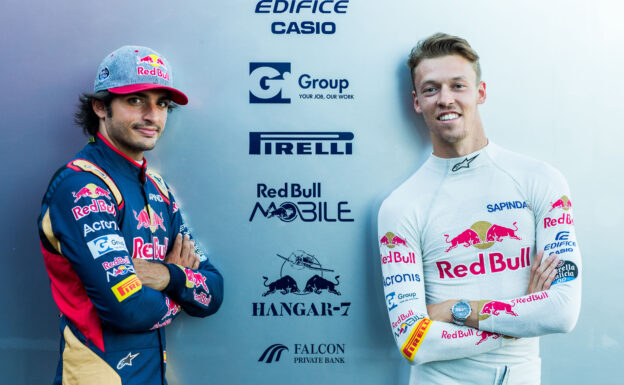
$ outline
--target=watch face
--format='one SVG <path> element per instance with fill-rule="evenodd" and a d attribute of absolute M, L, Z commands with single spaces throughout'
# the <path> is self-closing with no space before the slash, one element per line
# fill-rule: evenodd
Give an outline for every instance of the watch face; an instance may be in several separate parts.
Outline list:
<path fill-rule="evenodd" d="M 466 319 L 468 316 L 470 312 L 470 305 L 464 302 L 458 302 L 453 306 L 452 311 L 453 314 L 456 318 L 461 319 Z"/>

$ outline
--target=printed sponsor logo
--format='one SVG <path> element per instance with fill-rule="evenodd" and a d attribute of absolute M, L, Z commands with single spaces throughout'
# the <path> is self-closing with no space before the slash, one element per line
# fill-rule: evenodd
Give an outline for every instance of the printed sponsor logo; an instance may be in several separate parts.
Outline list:
<path fill-rule="evenodd" d="M 571 214 L 567 214 L 565 213 L 560 216 L 562 217 L 555 218 L 545 217 L 544 220 L 544 229 L 551 227 L 554 227 L 562 224 L 575 226 L 574 225 L 574 221 Z"/>
<path fill-rule="evenodd" d="M 104 67 L 100 72 L 98 76 L 99 81 L 100 80 L 104 80 L 109 77 L 109 71 L 107 67 Z"/>
<path fill-rule="evenodd" d="M 451 333 L 445 330 L 442 330 L 441 337 L 443 339 L 450 340 L 454 340 L 463 338 L 472 337 L 475 335 L 475 329 L 469 328 L 471 329 L 463 330 L 457 330 Z"/>
<path fill-rule="evenodd" d="M 125 256 L 123 257 L 115 257 L 113 261 L 109 262 L 102 262 L 102 267 L 106 270 L 122 265 L 129 265 L 131 264 L 129 256 Z"/>
<path fill-rule="evenodd" d="M 250 82 L 249 103 L 270 103 L 287 104 L 291 103 L 291 98 L 283 94 L 297 94 L 299 100 L 316 101 L 326 101 L 355 100 L 355 95 L 344 93 L 349 89 L 350 83 L 348 79 L 339 77 L 334 78 L 322 77 L 306 73 L 291 76 L 297 78 L 296 82 L 288 80 L 292 77 L 284 75 L 291 72 L 291 62 L 250 62 L 249 68 Z"/>
<path fill-rule="evenodd" d="M 398 316 L 396 321 L 391 322 L 392 326 L 393 329 L 397 328 L 409 318 L 413 317 L 414 315 L 413 309 L 412 311 L 411 309 L 407 312 L 409 313 L 402 313 Z"/>
<path fill-rule="evenodd" d="M 88 233 L 95 232 L 106 230 L 120 230 L 116 222 L 117 221 L 110 221 L 103 220 L 94 222 L 90 225 L 88 224 L 84 224 L 83 229 L 83 236 L 86 237 Z"/>
<path fill-rule="evenodd" d="M 141 282 L 136 275 L 131 275 L 117 284 L 112 287 L 111 289 L 119 302 L 121 302 L 133 294 L 141 290 L 142 286 Z"/>
<path fill-rule="evenodd" d="M 249 63 L 249 72 L 251 85 L 249 92 L 249 103 L 278 103 L 283 104 L 290 103 L 292 99 L 283 97 L 282 92 L 282 88 L 285 79 L 284 74 L 291 72 L 291 63 L 286 62 L 274 63 L 266 62 Z"/>
<path fill-rule="evenodd" d="M 465 230 L 449 241 L 449 235 L 444 233 L 446 243 L 450 243 L 452 245 L 444 252 L 448 252 L 460 245 L 466 247 L 473 246 L 480 249 L 486 249 L 492 246 L 497 242 L 501 242 L 506 238 L 521 240 L 516 233 L 518 229 L 515 221 L 513 224 L 514 229 L 490 223 L 486 221 L 477 221 L 470 228 Z"/>
<path fill-rule="evenodd" d="M 294 364 L 345 364 L 345 357 L 346 345 L 341 343 L 294 343 L 290 349 L 284 344 L 274 344 L 265 349 L 258 360 L 258 362 L 263 362 L 268 364 L 280 361 L 281 357 L 284 352 L 292 352 L 293 357 L 291 362 Z"/>
<path fill-rule="evenodd" d="M 488 212 L 494 212 L 515 209 L 529 209 L 530 211 L 530 207 L 526 201 L 519 201 L 517 200 L 515 201 L 500 202 L 492 204 L 488 204 L 486 207 Z"/>
<path fill-rule="evenodd" d="M 158 260 L 163 261 L 166 255 L 167 248 L 168 244 L 168 239 L 166 236 L 164 239 L 164 244 L 161 245 L 158 237 L 154 236 L 151 243 L 145 243 L 142 237 L 135 237 L 133 240 L 133 250 L 132 259 L 136 258 L 152 260 Z"/>
<path fill-rule="evenodd" d="M 255 155 L 352 155 L 354 134 L 350 132 L 249 132 L 249 154 Z"/>
<path fill-rule="evenodd" d="M 569 241 L 569 231 L 562 231 L 557 234 L 555 238 L 555 242 L 550 243 L 545 245 L 544 250 L 545 252 L 551 250 L 560 249 L 560 250 L 553 251 L 558 254 L 565 252 L 572 252 L 577 245 L 575 241 Z"/>
<path fill-rule="evenodd" d="M 388 251 L 388 255 L 380 254 L 382 264 L 400 263 L 407 264 L 415 264 L 416 262 L 415 254 L 413 252 L 409 252 L 406 256 L 399 251 L 391 252 L 393 251 Z"/>
<path fill-rule="evenodd" d="M 124 238 L 116 234 L 109 234 L 97 238 L 86 243 L 94 259 L 96 259 L 104 255 L 114 251 L 127 251 L 125 243 Z"/>
<path fill-rule="evenodd" d="M 155 201 L 158 202 L 165 202 L 160 194 L 149 193 L 149 200 Z"/>
<path fill-rule="evenodd" d="M 115 278 L 126 275 L 129 273 L 135 274 L 136 273 L 134 267 L 131 265 L 120 265 L 122 266 L 112 268 L 112 270 L 106 272 L 107 276 L 107 280 L 109 283 L 111 278 Z"/>
<path fill-rule="evenodd" d="M 258 360 L 260 362 L 270 363 L 279 361 L 281 357 L 283 351 L 288 351 L 288 347 L 282 344 L 273 344 L 268 347 L 262 354 Z"/>
<path fill-rule="evenodd" d="M 432 322 L 432 320 L 426 318 L 421 320 L 420 320 L 416 327 L 412 331 L 407 339 L 401 348 L 401 352 L 409 361 L 413 361 L 415 355 L 422 342 L 425 337 Z"/>
<path fill-rule="evenodd" d="M 199 292 L 199 294 L 194 288 L 193 292 L 193 296 L 195 301 L 207 307 L 210 304 L 211 300 L 211 295 L 207 295 L 207 294 L 203 292 Z"/>
<path fill-rule="evenodd" d="M 87 197 L 95 199 L 95 198 L 104 197 L 110 200 L 110 192 L 92 183 L 89 183 L 80 189 L 76 192 L 72 192 L 73 197 L 75 198 L 74 203 L 78 202 L 81 198 L 85 198 Z"/>
<path fill-rule="evenodd" d="M 549 297 L 547 291 L 544 291 L 539 294 L 532 294 L 521 297 L 514 299 L 511 300 L 512 306 L 519 303 L 528 303 L 543 300 Z"/>
<path fill-rule="evenodd" d="M 395 303 L 395 300 L 396 292 L 392 291 L 394 292 L 391 292 L 386 295 L 386 299 L 388 310 L 389 311 L 393 310 L 395 308 L 399 306 Z"/>
<path fill-rule="evenodd" d="M 384 246 L 391 249 L 397 246 L 401 245 L 407 247 L 407 246 L 405 238 L 401 238 L 401 237 L 391 232 L 387 232 L 380 240 L 380 247 Z"/>
<path fill-rule="evenodd" d="M 568 260 L 560 260 L 557 266 L 557 273 L 552 283 L 554 285 L 563 282 L 567 282 L 576 279 L 578 275 L 578 269 L 577 265 L 573 262 Z"/>
<path fill-rule="evenodd" d="M 477 154 L 471 158 L 466 158 L 462 161 L 456 164 L 452 167 L 452 172 L 456 172 L 464 168 L 469 168 L 471 163 L 481 154 Z"/>
<path fill-rule="evenodd" d="M 329 273 L 334 273 L 332 269 L 325 268 L 315 256 L 302 250 L 298 250 L 291 253 L 287 259 L 278 253 L 277 256 L 283 260 L 279 273 L 279 277 L 268 284 L 269 278 L 263 275 L 264 282 L 263 284 L 266 289 L 262 294 L 263 297 L 275 294 L 305 296 L 313 294 L 320 295 L 330 295 L 342 296 L 341 292 L 337 290 L 340 276 L 335 274 L 332 281 L 324 277 Z M 346 301 L 335 304 L 324 301 L 315 303 L 301 302 L 281 302 L 277 303 L 269 302 L 252 302 L 252 316 L 347 316 L 351 303 Z"/>
<path fill-rule="evenodd" d="M 251 223 L 259 212 L 265 219 L 278 218 L 283 222 L 291 222 L 298 218 L 304 222 L 353 222 L 354 219 L 345 216 L 352 211 L 345 207 L 350 203 L 347 201 L 341 201 L 337 203 L 335 211 L 330 209 L 333 206 L 326 201 L 320 201 L 321 195 L 321 183 L 316 182 L 309 188 L 302 188 L 298 183 L 284 183 L 284 187 L 277 189 L 268 187 L 262 183 L 257 184 L 257 198 L 261 199 L 268 198 L 272 198 L 277 196 L 283 198 L 302 198 L 311 200 L 299 200 L 295 202 L 282 202 L 278 208 L 275 202 L 270 202 L 267 207 L 260 202 L 256 202 L 252 210 L 249 220 Z"/>
<path fill-rule="evenodd" d="M 425 318 L 425 314 L 416 314 L 418 315 L 413 315 L 407 318 L 398 325 L 398 328 L 395 328 L 394 333 L 395 338 L 399 338 L 402 334 L 409 333 L 409 332 L 413 326 L 417 324 L 417 322 Z"/>
<path fill-rule="evenodd" d="M 498 339 L 501 335 L 496 333 L 478 330 L 476 333 L 476 335 L 481 337 L 476 343 L 475 345 L 478 345 L 485 341 L 490 337 L 492 337 L 492 339 Z"/>
<path fill-rule="evenodd" d="M 484 253 L 479 253 L 478 260 L 468 266 L 463 264 L 458 264 L 454 266 L 451 261 L 437 261 L 436 265 L 438 269 L 440 279 L 451 278 L 461 278 L 469 275 L 483 275 L 487 273 L 495 273 L 502 272 L 506 270 L 515 270 L 525 268 L 529 268 L 530 264 L 530 247 L 521 248 L 520 256 L 505 258 L 504 253 L 489 253 L 487 260 L 487 267 Z"/>
<path fill-rule="evenodd" d="M 154 54 L 150 54 L 142 58 L 141 57 L 137 57 L 137 64 L 148 64 L 154 67 L 161 67 L 166 70 L 166 67 L 163 59 Z"/>
<path fill-rule="evenodd" d="M 84 206 L 74 206 L 71 210 L 76 221 L 92 213 L 96 213 L 100 212 L 115 215 L 116 213 L 115 205 L 112 203 L 108 203 L 101 199 L 92 199 L 91 204 Z"/>
<path fill-rule="evenodd" d="M 175 213 L 179 210 L 179 207 L 177 203 L 175 202 L 173 202 L 172 207 L 172 212 Z"/>
<path fill-rule="evenodd" d="M 164 221 L 162 215 L 162 211 L 159 216 L 152 208 L 149 204 L 138 213 L 133 209 L 134 216 L 137 222 L 137 230 L 144 228 L 149 228 L 152 233 L 156 232 L 158 228 L 162 229 L 163 231 L 167 231 L 164 225 Z"/>
<path fill-rule="evenodd" d="M 117 370 L 121 370 L 122 369 L 126 366 L 132 366 L 133 362 L 134 359 L 140 355 L 140 353 L 138 353 L 132 354 L 130 351 L 127 356 L 126 356 L 118 362 L 117 366 Z"/>
<path fill-rule="evenodd" d="M 570 210 L 572 206 L 572 202 L 565 194 L 558 199 L 554 202 L 551 202 L 551 209 L 548 211 L 550 212 L 558 208 L 562 209 L 566 211 Z"/>
<path fill-rule="evenodd" d="M 403 274 L 399 274 L 391 275 L 387 277 L 384 276 L 384 282 L 383 280 L 384 287 L 392 286 L 392 285 L 404 282 L 420 282 L 421 280 L 419 274 L 409 273 L 405 273 Z"/>
<path fill-rule="evenodd" d="M 165 297 L 167 309 L 167 313 L 162 317 L 161 321 L 154 325 L 151 329 L 152 330 L 166 326 L 170 324 L 177 313 L 180 312 L 181 307 L 171 299 L 167 297 Z M 165 361 L 166 359 L 166 352 L 164 352 Z"/>
<path fill-rule="evenodd" d="M 261 0 L 256 3 L 254 12 L 257 14 L 269 14 L 273 16 L 273 19 L 278 18 L 282 20 L 273 21 L 270 26 L 271 33 L 279 35 L 332 35 L 336 33 L 337 28 L 335 22 L 326 20 L 329 16 L 346 14 L 350 0 Z M 299 21 L 300 17 L 315 18 L 321 17 L 325 20 L 307 20 Z M 281 18 L 293 17 L 298 20 L 285 20 Z"/>
<path fill-rule="evenodd" d="M 512 309 L 515 305 L 515 303 L 510 303 L 499 301 L 481 301 L 485 302 L 479 312 L 479 320 L 483 320 L 488 318 L 492 315 L 498 316 L 502 313 L 514 316 L 518 316 Z"/>
<path fill-rule="evenodd" d="M 200 273 L 195 273 L 192 269 L 186 268 L 182 268 L 186 276 L 186 287 L 191 288 L 197 287 L 203 289 L 206 293 L 210 293 L 208 288 L 206 284 L 206 277 Z"/>

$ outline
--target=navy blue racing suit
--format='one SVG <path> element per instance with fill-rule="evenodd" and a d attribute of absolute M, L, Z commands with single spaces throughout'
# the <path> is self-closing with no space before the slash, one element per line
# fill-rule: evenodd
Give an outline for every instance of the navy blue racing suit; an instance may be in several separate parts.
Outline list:
<path fill-rule="evenodd" d="M 60 310 L 61 353 L 54 384 L 165 384 L 166 351 L 164 326 L 170 324 L 181 308 L 191 316 L 204 317 L 217 311 L 223 299 L 223 278 L 197 246 L 196 251 L 200 256 L 200 267 L 195 270 L 163 262 L 172 247 L 177 234 L 188 232 L 173 196 L 160 176 L 146 168 L 146 160 L 141 164 L 125 156 L 98 134 L 76 157 L 54 175 L 43 198 L 41 214 L 38 221 L 42 252 L 51 283 L 53 297 Z M 162 292 L 142 285 L 134 270 L 134 257 L 165 264 L 170 274 L 170 282 Z"/>

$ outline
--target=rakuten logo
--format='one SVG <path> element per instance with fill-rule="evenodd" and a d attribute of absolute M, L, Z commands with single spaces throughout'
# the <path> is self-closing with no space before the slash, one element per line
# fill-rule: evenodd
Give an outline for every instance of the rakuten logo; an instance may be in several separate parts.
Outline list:
<path fill-rule="evenodd" d="M 516 270 L 520 268 L 528 268 L 530 265 L 530 247 L 522 248 L 520 257 L 505 258 L 502 253 L 488 253 L 487 266 L 484 253 L 479 253 L 479 257 L 477 261 L 469 265 L 458 264 L 454 266 L 450 261 L 440 261 L 436 262 L 439 272 L 439 278 L 444 279 L 448 278 L 452 279 L 465 277 L 469 275 L 483 275 L 487 273 L 496 273 L 508 270 Z"/>

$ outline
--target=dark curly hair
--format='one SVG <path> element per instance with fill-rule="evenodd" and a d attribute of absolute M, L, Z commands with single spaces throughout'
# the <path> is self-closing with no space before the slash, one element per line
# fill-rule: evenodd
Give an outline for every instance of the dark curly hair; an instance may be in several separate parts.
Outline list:
<path fill-rule="evenodd" d="M 78 108 L 74 115 L 74 121 L 78 126 L 82 127 L 84 133 L 88 136 L 95 136 L 99 129 L 99 118 L 95 113 L 92 106 L 92 101 L 95 99 L 100 100 L 105 103 L 108 118 L 112 117 L 112 110 L 110 106 L 113 98 L 120 96 L 105 90 L 94 93 L 84 93 L 79 96 L 79 101 Z M 168 112 L 171 112 L 179 106 L 172 102 L 168 105 Z"/>

